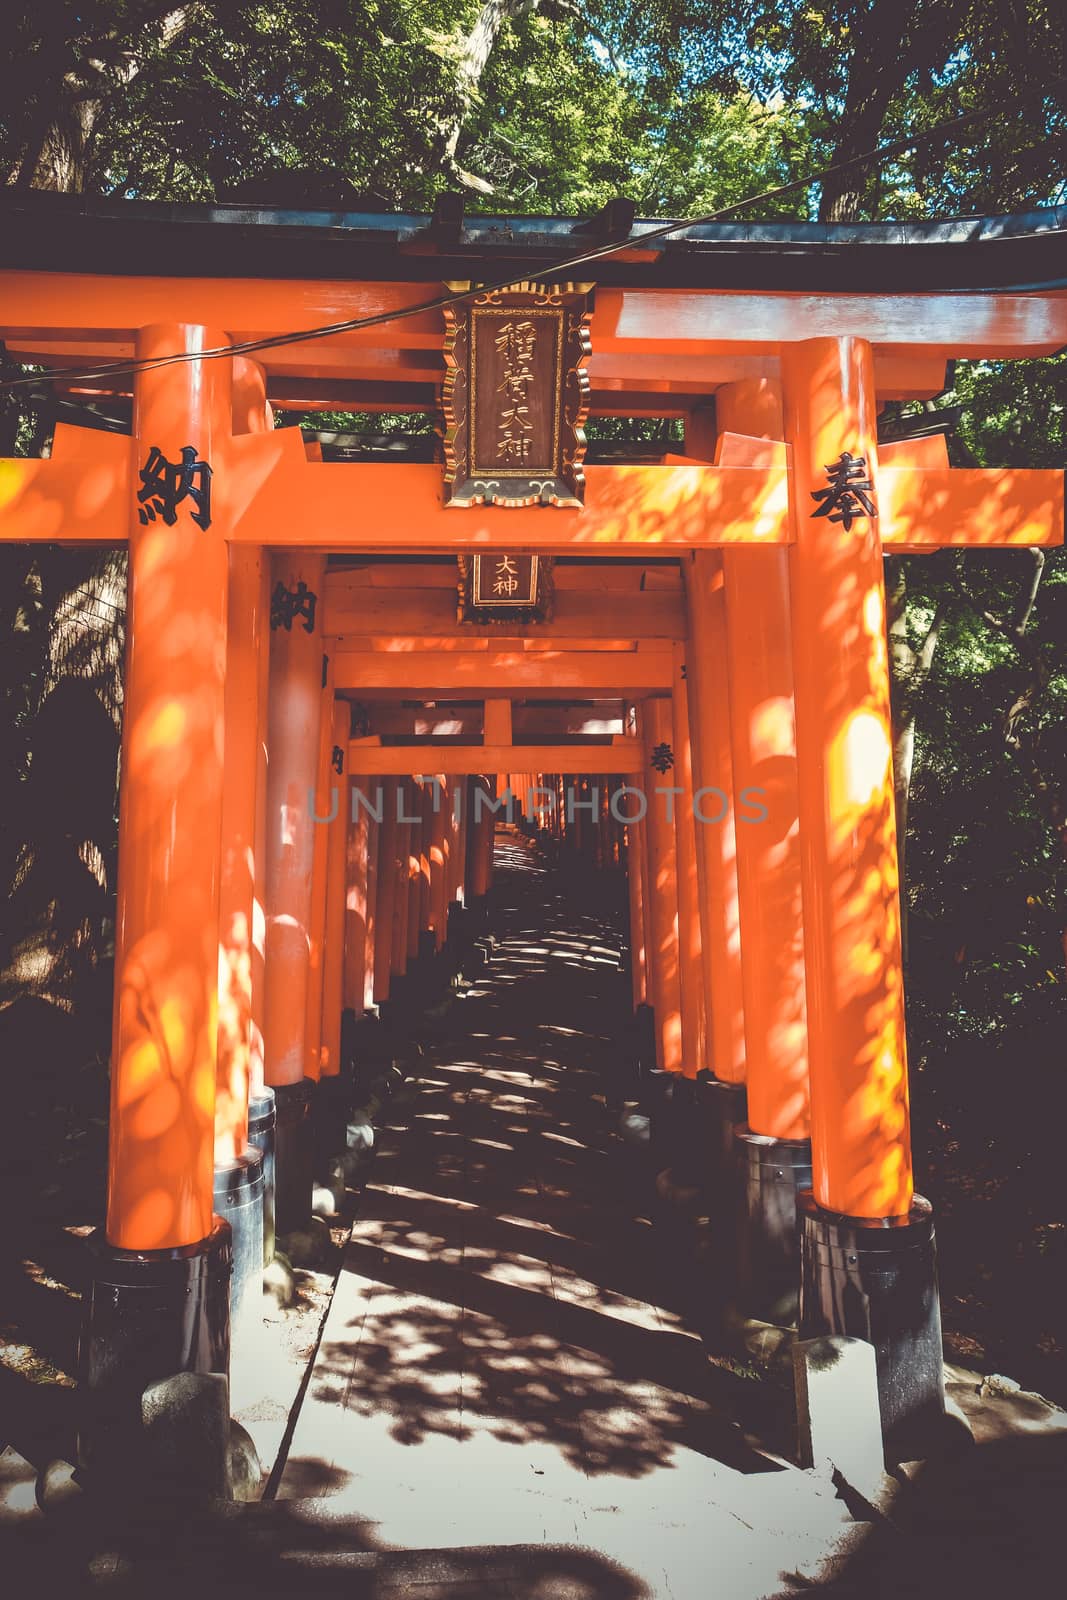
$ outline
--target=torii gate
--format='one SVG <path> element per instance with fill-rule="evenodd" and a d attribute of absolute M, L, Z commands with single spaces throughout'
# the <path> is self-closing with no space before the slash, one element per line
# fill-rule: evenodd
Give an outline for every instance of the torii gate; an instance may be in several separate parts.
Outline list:
<path fill-rule="evenodd" d="M 12 541 L 129 543 L 129 633 L 123 734 L 108 1223 L 94 1272 L 121 1302 L 145 1276 L 168 1286 L 172 1358 L 194 1368 L 226 1359 L 210 1308 L 220 1229 L 213 1218 L 220 942 L 233 970 L 245 971 L 255 922 L 266 913 L 266 987 L 261 1001 L 268 1082 L 299 1100 L 306 1071 L 307 920 L 313 832 L 302 799 L 336 739 L 319 716 L 321 639 L 298 624 L 282 636 L 267 709 L 268 567 L 294 593 L 326 551 L 429 552 L 506 549 L 594 555 L 648 552 L 681 558 L 689 620 L 685 692 L 649 660 L 649 680 L 614 685 L 645 698 L 655 736 L 684 748 L 694 787 L 717 784 L 741 759 L 795 759 L 806 1037 L 789 1045 L 760 974 L 781 969 L 783 923 L 765 908 L 794 868 L 725 829 L 698 829 L 678 885 L 683 947 L 679 1036 L 686 1033 L 685 975 L 702 990 L 707 1045 L 669 1065 L 731 1087 L 749 1074 L 749 1123 L 775 1159 L 806 1136 L 809 1089 L 812 1191 L 802 1202 L 807 1329 L 855 1332 L 849 1281 L 868 1293 L 879 1272 L 926 1311 L 907 1348 L 879 1349 L 882 1371 L 920 1396 L 882 1403 L 887 1428 L 940 1393 L 929 1207 L 914 1195 L 910 1149 L 882 553 L 1052 544 L 1063 539 L 1062 474 L 950 468 L 941 441 L 877 445 L 877 397 L 937 393 L 946 358 L 1046 356 L 1067 344 L 1067 295 L 994 270 L 994 283 L 923 287 L 923 243 L 868 229 L 889 265 L 880 290 L 825 264 L 844 235 L 806 230 L 768 280 L 765 244 L 748 253 L 723 231 L 741 262 L 716 281 L 715 229 L 700 229 L 690 256 L 640 250 L 640 225 L 597 291 L 594 409 L 688 414 L 687 455 L 652 465 L 589 466 L 583 509 L 445 507 L 437 465 L 323 463 L 294 430 L 270 431 L 269 395 L 334 406 L 342 393 L 396 410 L 399 381 L 425 386 L 443 335 L 436 312 L 415 313 L 429 279 L 545 270 L 544 253 L 516 218 L 512 247 L 434 242 L 433 222 L 392 217 L 388 244 L 364 245 L 382 270 L 354 279 L 264 274 L 284 218 L 272 217 L 261 260 L 176 277 L 141 247 L 79 272 L 71 239 L 33 234 L 1 276 L 2 335 L 14 357 L 52 367 L 136 358 L 132 385 L 113 375 L 80 382 L 82 392 L 133 392 L 131 437 L 58 424 L 50 459 L 0 461 L 0 537 Z M 618 664 L 576 654 L 555 667 L 583 690 L 609 689 Z M 388 312 L 406 313 L 395 325 L 286 344 L 284 335 Z M 362 662 L 371 690 L 415 682 L 410 656 Z M 515 659 L 490 653 L 467 683 L 503 695 Z M 463 750 L 464 773 L 520 759 L 521 745 Z M 136 207 L 127 226 L 166 234 L 173 208 Z M 264 338 L 279 340 L 261 362 L 209 352 Z M 227 1134 L 236 1160 L 246 1127 L 239 1075 Z M 440 657 L 433 682 L 455 693 L 468 665 Z M 552 749 L 525 753 L 524 769 L 563 771 Z M 109 1311 L 94 1290 L 89 1323 L 107 1344 Z M 703 430 L 699 401 L 717 396 L 718 438 Z M 244 1041 L 250 1047 L 252 977 L 242 977 Z M 644 892 L 659 914 L 650 834 Z M 611 757 L 614 772 L 644 758 L 630 745 Z M 206 208 L 184 208 L 211 246 Z M 523 665 L 530 688 L 544 682 L 545 663 Z M 785 271 L 811 245 L 797 288 Z M 285 994 L 284 975 L 300 968 L 304 987 Z"/>

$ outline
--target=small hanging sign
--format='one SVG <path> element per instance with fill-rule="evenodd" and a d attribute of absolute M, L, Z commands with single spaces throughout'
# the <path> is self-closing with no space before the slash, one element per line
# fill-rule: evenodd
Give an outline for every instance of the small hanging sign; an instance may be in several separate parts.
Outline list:
<path fill-rule="evenodd" d="M 589 385 L 586 364 L 590 355 L 588 295 L 592 285 L 523 282 L 502 290 L 487 290 L 446 309 L 445 376 L 443 391 L 446 505 L 453 506 L 488 505 L 581 507 L 584 496 L 584 423 L 588 410 Z M 449 283 L 451 291 L 469 291 L 470 283 Z"/>
<path fill-rule="evenodd" d="M 495 551 L 458 557 L 459 593 L 458 618 L 461 622 L 489 623 L 498 622 L 521 623 L 547 620 L 551 609 L 552 591 L 552 557 Z"/>

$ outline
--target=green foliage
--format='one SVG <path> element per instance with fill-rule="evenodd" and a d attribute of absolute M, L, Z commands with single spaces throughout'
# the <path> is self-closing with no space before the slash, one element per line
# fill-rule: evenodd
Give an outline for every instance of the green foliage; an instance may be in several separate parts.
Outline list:
<path fill-rule="evenodd" d="M 0 165 L 15 174 L 30 157 L 36 126 L 87 90 L 98 100 L 80 188 L 133 197 L 175 200 L 223 199 L 249 179 L 295 168 L 345 180 L 352 194 L 395 208 L 428 208 L 442 188 L 465 186 L 471 208 L 583 213 L 622 193 L 651 215 L 707 208 L 785 180 L 807 144 L 803 117 L 774 97 L 765 106 L 749 92 L 722 96 L 711 83 L 665 98 L 658 78 L 616 66 L 576 11 L 534 4 L 503 24 L 483 72 L 467 94 L 457 80 L 459 58 L 479 7 L 448 0 L 327 0 L 312 8 L 291 3 L 208 5 L 98 4 L 79 28 L 70 9 L 54 3 L 20 10 L 0 93 Z M 67 28 L 66 52 L 58 59 L 48 42 Z M 180 32 L 167 23 L 175 8 L 189 13 Z M 449 133 L 459 126 L 455 162 L 447 156 Z"/>
<path fill-rule="evenodd" d="M 1067 355 L 1060 355 L 1024 362 L 974 362 L 957 364 L 953 389 L 943 396 L 942 405 L 963 404 L 959 434 L 981 465 L 993 467 L 1041 467 L 1062 468 L 1067 460 Z"/>
<path fill-rule="evenodd" d="M 908 562 L 909 614 L 917 639 L 939 606 L 948 607 L 932 669 L 919 707 L 908 848 L 908 887 L 912 906 L 911 1021 L 919 1053 L 943 1050 L 946 1040 L 991 1036 L 1011 1051 L 1016 1030 L 1067 1022 L 1063 930 L 1067 923 L 1067 613 L 1067 555 L 1060 549 L 1048 552 L 1038 575 L 1032 552 L 945 553 L 934 560 Z M 1021 363 L 960 363 L 943 404 L 963 407 L 958 433 L 978 464 L 990 467 L 1063 467 L 1067 357 Z M 1032 612 L 1024 611 L 1039 575 Z"/>
<path fill-rule="evenodd" d="M 626 41 L 626 54 L 664 106 L 709 88 L 728 102 L 749 93 L 763 105 L 782 103 L 795 108 L 803 123 L 805 143 L 797 169 L 812 170 L 968 112 L 991 114 L 975 127 L 902 156 L 882 170 L 830 181 L 822 186 L 822 215 L 876 219 L 1020 209 L 1060 197 L 1067 162 L 1067 44 L 1060 6 L 1049 0 L 895 0 L 783 0 L 777 6 L 721 0 L 652 5 L 626 0 L 598 0 L 592 10 L 605 30 Z"/>

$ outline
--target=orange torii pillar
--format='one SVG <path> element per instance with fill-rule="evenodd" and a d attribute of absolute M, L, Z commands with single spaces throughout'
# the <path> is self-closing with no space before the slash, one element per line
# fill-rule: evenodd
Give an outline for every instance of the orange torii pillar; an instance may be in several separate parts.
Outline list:
<path fill-rule="evenodd" d="M 418 954 L 427 965 L 435 952 L 436 938 L 434 928 L 435 873 L 434 854 L 434 839 L 439 819 L 435 807 L 437 803 L 436 778 L 430 774 L 423 777 L 420 787 L 419 807 L 421 823 L 420 868 L 421 878 L 420 893 Z"/>
<path fill-rule="evenodd" d="M 350 780 L 346 859 L 346 887 L 344 933 L 344 1007 L 358 1021 L 374 1006 L 377 877 L 379 846 L 384 819 L 384 810 L 387 780 L 379 778 L 373 786 L 358 775 Z"/>
<path fill-rule="evenodd" d="M 638 899 L 641 916 L 640 936 L 643 950 L 645 1000 L 635 1014 L 636 1060 L 639 1072 L 647 1072 L 656 1069 L 657 1049 L 654 1024 L 655 960 L 647 817 L 650 787 L 643 772 L 629 774 L 627 781 L 628 795 L 621 795 L 617 804 L 626 810 L 628 848 L 632 842 L 637 848 L 632 860 L 628 857 L 628 872 L 632 868 L 639 881 Z M 633 704 L 626 709 L 635 736 L 644 738 L 645 714 L 641 704 Z M 633 890 L 631 885 L 631 907 Z"/>
<path fill-rule="evenodd" d="M 624 822 L 626 847 L 625 860 L 627 881 L 629 916 L 629 957 L 633 1005 L 634 1063 L 638 1070 L 655 1064 L 655 1047 L 653 1031 L 652 986 L 647 896 L 647 824 L 645 818 L 647 794 L 643 773 L 628 774 L 613 801 L 614 814 Z"/>
<path fill-rule="evenodd" d="M 466 847 L 469 810 L 470 780 L 465 776 L 460 779 L 450 778 L 447 813 L 449 847 L 448 908 L 446 930 L 447 937 L 454 920 L 460 918 L 466 902 Z"/>
<path fill-rule="evenodd" d="M 484 873 L 482 862 L 483 853 L 482 836 L 485 821 L 479 809 L 485 798 L 484 778 L 479 775 L 473 775 L 468 779 L 467 796 L 469 811 L 467 827 L 467 850 L 466 873 L 467 890 L 466 905 L 471 916 L 480 911 L 485 890 Z"/>
<path fill-rule="evenodd" d="M 674 776 L 679 793 L 675 795 L 674 815 L 678 869 L 679 948 L 679 970 L 682 1025 L 682 1071 L 687 1078 L 693 1079 L 705 1065 L 705 1005 L 697 864 L 696 823 L 693 807 L 693 790 L 690 724 L 684 646 L 674 645 L 674 681 L 672 691 L 674 746 Z"/>
<path fill-rule="evenodd" d="M 479 914 L 484 914 L 486 898 L 492 886 L 492 867 L 496 812 L 503 801 L 497 799 L 493 776 L 481 774 L 474 777 L 471 818 L 468 827 L 470 846 L 470 872 L 472 896 L 472 909 Z"/>
<path fill-rule="evenodd" d="M 262 1203 L 263 1265 L 272 1261 L 275 1249 L 275 1098 L 273 1089 L 265 1082 L 264 1006 L 265 1002 L 267 765 L 270 667 L 270 604 L 273 564 L 264 550 L 259 561 L 260 592 L 256 603 L 260 619 L 255 714 L 254 815 L 252 862 L 252 899 L 250 933 L 250 977 L 248 1142 L 261 1153 L 263 1176 Z M 233 415 L 235 433 L 260 432 L 273 430 L 273 413 L 266 399 L 264 369 L 241 356 L 234 361 Z M 233 545 L 231 556 L 244 547 Z"/>
<path fill-rule="evenodd" d="M 433 939 L 434 954 L 440 953 L 444 944 L 446 930 L 451 859 L 450 812 L 448 781 L 443 775 L 436 774 L 431 781 L 431 822 L 429 855 L 430 875 L 430 915 L 429 926 Z"/>
<path fill-rule="evenodd" d="M 891 1458 L 920 1453 L 926 1431 L 943 1410 L 942 1348 L 931 1207 L 914 1193 L 910 1137 L 883 562 L 878 518 L 841 493 L 841 485 L 869 480 L 874 511 L 879 501 L 872 349 L 866 341 L 841 336 L 781 347 L 785 435 L 792 453 L 791 500 L 795 544 L 790 548 L 814 1190 L 802 1196 L 800 1336 L 847 1335 L 870 1341 L 876 1350 L 883 1431 Z"/>
<path fill-rule="evenodd" d="M 460 818 L 460 834 L 457 869 L 460 876 L 460 894 L 452 913 L 452 925 L 455 929 L 454 948 L 457 967 L 463 969 L 479 915 L 479 901 L 476 889 L 479 873 L 477 859 L 480 846 L 479 824 L 475 817 L 475 795 L 480 789 L 480 778 L 467 773 L 461 781 L 454 780 L 453 801 Z"/>
<path fill-rule="evenodd" d="M 582 820 L 582 804 L 583 780 L 581 774 L 570 774 L 566 781 L 566 818 L 570 849 L 575 860 L 579 858 L 582 848 L 583 837 Z"/>
<path fill-rule="evenodd" d="M 602 790 L 605 780 L 599 774 L 587 776 L 584 780 L 583 799 L 586 808 L 582 811 L 582 821 L 583 837 L 582 850 L 588 867 L 594 867 L 598 861 L 598 842 L 600 835 L 600 810 Z M 578 801 L 578 807 L 582 808 L 582 801 Z"/>
<path fill-rule="evenodd" d="M 463 905 L 463 878 L 465 867 L 465 796 L 466 780 L 453 774 L 442 776 L 442 789 L 441 802 L 444 814 L 444 905 L 441 929 L 442 947 L 450 964 L 454 968 L 454 957 L 458 939 Z"/>
<path fill-rule="evenodd" d="M 644 843 L 642 822 L 629 820 L 625 822 L 626 862 L 629 912 L 629 952 L 634 1014 L 648 1004 L 648 987 L 641 859 Z M 640 780 L 641 774 L 629 774 L 627 781 L 627 787 L 638 787 L 635 779 Z"/>
<path fill-rule="evenodd" d="M 708 1162 L 704 1179 L 712 1211 L 726 1233 L 734 1200 L 734 1127 L 746 1119 L 745 1050 L 741 931 L 736 863 L 736 835 L 728 689 L 726 676 L 727 638 L 723 568 L 719 552 L 695 552 L 681 561 L 685 586 L 688 635 L 686 658 L 693 777 L 708 1065 L 699 1075 L 698 1095 Z"/>
<path fill-rule="evenodd" d="M 322 658 L 322 694 L 318 726 L 319 734 L 313 819 L 315 823 L 312 868 L 312 892 L 309 934 L 309 968 L 305 1025 L 305 1076 L 318 1084 L 321 1078 L 321 1054 L 324 966 L 323 962 L 327 890 L 327 861 L 330 818 L 339 808 L 337 788 L 331 760 L 334 708 L 332 641 L 323 641 L 329 645 Z M 317 1095 L 313 1100 L 313 1113 L 318 1100 Z"/>
<path fill-rule="evenodd" d="M 677 1071 L 653 1081 L 652 1130 L 656 1167 L 669 1168 L 672 1182 L 690 1184 L 701 1179 L 705 1163 L 700 1118 L 695 1114 L 696 1075 L 704 1066 L 703 972 L 700 931 L 691 753 L 684 653 L 678 645 L 674 647 L 672 702 L 646 702 L 646 708 L 663 706 L 668 713 L 652 736 L 646 728 L 650 768 L 659 774 L 650 803 L 654 813 L 648 832 L 654 834 L 656 809 L 663 806 L 673 833 L 675 867 L 673 901 L 676 928 L 671 957 L 676 961 L 679 1019 L 679 1054 Z M 658 955 L 662 936 L 654 940 Z M 653 992 L 658 984 L 653 967 Z"/>
<path fill-rule="evenodd" d="M 230 546 L 226 673 L 219 943 L 218 1053 L 215 1122 L 214 1210 L 230 1224 L 233 1236 L 233 1266 L 230 1289 L 231 1343 L 234 1350 L 261 1313 L 261 1277 L 264 1261 L 264 1152 L 248 1142 L 253 1042 L 253 938 L 255 887 L 256 790 L 258 762 L 261 659 L 270 646 L 263 580 L 264 557 L 261 547 L 235 544 Z"/>
<path fill-rule="evenodd" d="M 412 779 L 413 802 L 412 807 L 413 824 L 410 851 L 410 899 L 407 948 L 408 958 L 408 972 L 413 976 L 417 975 L 419 960 L 426 948 L 425 932 L 427 928 L 430 891 L 429 837 L 431 823 L 429 786 L 425 778 Z"/>
<path fill-rule="evenodd" d="M 614 805 L 609 805 L 609 819 L 612 844 L 612 861 L 615 867 L 620 869 L 624 866 L 625 852 L 623 825 Z M 612 775 L 611 782 L 611 791 L 613 796 L 618 793 L 625 780 L 622 774 Z"/>
<path fill-rule="evenodd" d="M 275 1219 L 280 1235 L 305 1225 L 311 1217 L 313 1149 L 310 1109 L 313 1085 L 307 1074 L 307 1017 L 312 917 L 312 872 L 317 826 L 313 819 L 318 775 L 323 666 L 321 596 L 325 565 L 323 557 L 294 549 L 274 554 L 271 608 L 271 664 L 268 731 L 266 938 L 265 967 L 265 1074 L 276 1095 Z"/>
<path fill-rule="evenodd" d="M 348 818 L 344 806 L 348 798 L 347 751 L 350 734 L 350 709 L 348 701 L 338 698 L 332 706 L 330 763 L 331 773 L 330 821 L 322 827 L 327 836 L 326 863 L 326 900 L 322 963 L 322 997 L 319 1102 L 322 1112 L 320 1123 L 323 1145 L 322 1154 L 327 1163 L 345 1148 L 345 1132 L 348 1120 L 349 1079 L 342 1071 L 341 1056 Z"/>
<path fill-rule="evenodd" d="M 799 1283 L 796 1196 L 811 1183 L 805 975 L 788 555 L 786 551 L 742 546 L 722 552 L 725 589 L 739 909 L 744 938 L 743 988 L 747 1073 L 747 1123 L 739 1126 L 737 1309 L 746 1315 L 781 1325 L 795 1322 Z M 751 380 L 722 387 L 716 394 L 718 429 L 747 436 L 758 453 L 761 439 L 782 437 L 780 386 L 769 380 Z"/>
<path fill-rule="evenodd" d="M 595 856 L 597 866 L 603 870 L 610 865 L 610 842 L 608 837 L 610 816 L 609 807 L 609 796 L 611 789 L 611 777 L 605 777 L 599 791 L 599 810 L 596 817 Z"/>
<path fill-rule="evenodd" d="M 556 791 L 553 776 L 546 774 L 534 774 L 530 789 L 531 817 L 536 829 L 540 832 L 554 834 L 555 822 Z"/>
<path fill-rule="evenodd" d="M 665 698 L 644 701 L 642 722 L 646 754 L 646 767 L 653 780 L 647 798 L 646 830 L 651 938 L 651 978 L 657 1071 L 664 1074 L 679 1074 L 683 1072 L 681 1003 L 679 969 L 679 933 L 676 836 L 673 812 L 676 796 L 659 779 L 669 771 L 668 763 L 674 735 L 671 702 Z"/>
<path fill-rule="evenodd" d="M 408 926 L 411 895 L 411 851 L 413 831 L 413 785 L 410 777 L 405 775 L 399 778 L 397 788 L 396 883 L 394 891 L 391 948 L 391 978 L 389 988 L 390 1007 L 399 1000 L 406 981 L 408 958 Z"/>
<path fill-rule="evenodd" d="M 598 814 L 599 796 L 597 786 L 585 774 L 574 775 L 569 785 L 567 796 L 567 820 L 572 830 L 573 848 L 578 858 L 585 864 L 591 859 L 595 844 L 595 835 L 592 824 Z"/>
<path fill-rule="evenodd" d="M 549 828 L 558 847 L 561 834 L 561 821 L 559 813 L 559 774 L 552 773 L 542 776 L 542 782 L 547 794 L 545 805 Z"/>
<path fill-rule="evenodd" d="M 170 524 L 130 501 L 127 653 L 122 738 L 114 1013 L 106 1228 L 93 1239 L 81 1363 L 83 1402 L 78 1448 L 81 1466 L 106 1478 L 136 1477 L 129 1430 L 139 1428 L 144 1387 L 185 1371 L 217 1375 L 225 1385 L 229 1359 L 230 1228 L 213 1211 L 214 1124 L 218 1033 L 219 898 L 228 576 L 228 482 L 222 473 L 209 485 L 206 470 L 231 431 L 231 363 L 193 359 L 135 372 L 132 451 L 142 472 L 157 450 L 167 462 L 181 463 L 187 446 L 204 468 Z M 228 344 L 226 332 L 193 325 L 160 324 L 139 330 L 134 344 L 138 362 L 188 355 Z M 219 1459 L 218 1493 L 226 1465 Z"/>
<path fill-rule="evenodd" d="M 393 970 L 393 949 L 394 925 L 400 880 L 401 828 L 399 822 L 401 778 L 389 776 L 382 779 L 381 820 L 377 828 L 377 872 L 376 876 L 373 993 L 374 1004 L 380 1008 L 388 1003 Z"/>

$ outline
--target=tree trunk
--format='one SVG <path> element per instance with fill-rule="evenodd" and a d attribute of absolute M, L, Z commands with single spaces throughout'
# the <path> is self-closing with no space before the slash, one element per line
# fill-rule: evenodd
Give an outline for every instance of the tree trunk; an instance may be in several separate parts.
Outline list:
<path fill-rule="evenodd" d="M 485 0 L 472 29 L 463 41 L 455 76 L 457 111 L 443 129 L 443 159 L 448 168 L 454 169 L 456 152 L 464 124 L 475 101 L 481 80 L 501 31 L 508 21 L 538 9 L 539 0 Z"/>
<path fill-rule="evenodd" d="M 89 43 L 82 59 L 72 64 L 66 39 L 52 40 L 39 76 L 38 111 L 28 132 L 17 173 L 13 177 L 14 187 L 80 193 L 85 186 L 93 136 L 110 89 L 126 87 L 137 75 L 143 64 L 135 42 L 125 44 L 112 34 Z M 171 46 L 184 32 L 200 8 L 197 3 L 175 6 L 168 0 L 146 4 L 134 20 L 140 28 L 159 18 L 163 47 Z"/>
<path fill-rule="evenodd" d="M 929 677 L 943 621 L 948 609 L 947 598 L 939 602 L 930 625 L 918 646 L 913 646 L 908 637 L 906 568 L 902 558 L 886 558 L 887 625 L 892 691 L 894 789 L 901 902 L 903 962 L 907 965 L 909 924 L 906 874 L 907 838 L 914 759 L 917 716 L 924 688 Z"/>
<path fill-rule="evenodd" d="M 855 19 L 844 110 L 831 163 L 847 162 L 878 146 L 886 113 L 914 65 L 910 36 L 919 0 L 877 0 Z M 822 182 L 819 221 L 833 222 L 858 220 L 874 169 L 864 164 L 829 176 Z"/>

